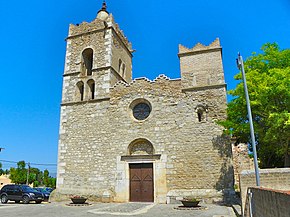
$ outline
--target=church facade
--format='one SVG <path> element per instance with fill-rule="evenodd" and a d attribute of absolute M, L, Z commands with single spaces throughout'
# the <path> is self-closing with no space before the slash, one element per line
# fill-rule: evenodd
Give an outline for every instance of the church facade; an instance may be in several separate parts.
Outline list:
<path fill-rule="evenodd" d="M 132 46 L 106 9 L 104 3 L 102 8 L 98 13 L 96 19 L 89 23 L 85 22 L 78 25 L 70 25 L 67 44 L 62 96 L 58 153 L 57 195 L 61 197 L 73 194 L 85 195 L 94 200 L 118 202 L 141 201 L 163 203 L 170 203 L 184 196 L 193 196 L 203 198 L 222 198 L 227 190 L 233 189 L 233 175 L 231 155 L 231 147 L 226 138 L 222 136 L 223 128 L 215 123 L 226 118 L 226 85 L 224 79 L 220 41 L 217 39 L 207 46 L 199 44 L 190 49 L 179 44 L 180 79 L 170 79 L 163 74 L 152 80 L 145 78 L 132 79 Z"/>

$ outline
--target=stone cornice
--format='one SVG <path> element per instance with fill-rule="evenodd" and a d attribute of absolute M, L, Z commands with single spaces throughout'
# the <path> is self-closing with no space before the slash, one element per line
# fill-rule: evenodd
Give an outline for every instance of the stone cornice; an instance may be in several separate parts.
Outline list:
<path fill-rule="evenodd" d="M 223 83 L 225 84 L 217 84 L 211 85 L 199 86 L 187 88 L 184 88 L 183 87 L 182 92 L 188 92 L 197 91 L 210 89 L 225 88 L 227 87 L 227 84 Z"/>
<path fill-rule="evenodd" d="M 112 67 L 109 68 L 112 70 L 113 74 L 117 76 L 118 78 L 126 83 L 127 83 L 121 75 Z"/>
<path fill-rule="evenodd" d="M 74 73 L 69 73 L 63 74 L 63 77 L 71 76 L 75 76 L 81 73 L 79 72 L 72 72 Z"/>
<path fill-rule="evenodd" d="M 112 66 L 103 66 L 105 67 L 100 67 L 92 69 L 92 72 L 97 71 L 107 70 L 110 69 L 116 74 L 118 74 L 119 77 L 121 77 Z M 77 72 L 75 72 L 63 74 L 63 77 L 72 76 L 76 76 L 80 74 L 81 72 L 79 71 Z M 87 76 L 81 76 L 84 77 L 89 77 Z"/>
<path fill-rule="evenodd" d="M 153 155 L 129 155 L 121 156 L 121 161 L 134 161 L 138 160 L 136 161 L 141 160 L 159 160 L 161 156 L 161 154 L 155 154 Z"/>
<path fill-rule="evenodd" d="M 198 50 L 190 51 L 183 53 L 178 53 L 178 57 L 181 58 L 179 57 L 189 56 L 195 54 L 206 53 L 216 51 L 220 51 L 223 49 L 220 47 L 216 48 L 210 48 L 202 50 Z"/>
<path fill-rule="evenodd" d="M 110 99 L 110 97 L 103 97 L 105 98 L 100 98 L 89 100 L 81 101 L 69 102 L 65 102 L 61 103 L 61 106 L 67 106 L 76 105 L 85 104 L 98 102 L 105 101 L 109 101 Z"/>

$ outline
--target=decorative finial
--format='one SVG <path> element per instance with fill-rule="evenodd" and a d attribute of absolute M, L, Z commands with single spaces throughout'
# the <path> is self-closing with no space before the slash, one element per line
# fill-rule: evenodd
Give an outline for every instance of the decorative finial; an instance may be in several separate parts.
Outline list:
<path fill-rule="evenodd" d="M 100 9 L 106 11 L 107 8 L 106 1 L 104 0 L 102 4 L 102 9 Z"/>

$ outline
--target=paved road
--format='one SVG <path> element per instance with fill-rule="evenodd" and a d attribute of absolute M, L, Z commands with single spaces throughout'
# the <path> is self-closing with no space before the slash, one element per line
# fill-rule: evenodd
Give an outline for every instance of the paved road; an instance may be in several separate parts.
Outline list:
<path fill-rule="evenodd" d="M 69 202 L 65 203 L 50 203 L 36 204 L 32 203 L 27 205 L 23 204 L 16 204 L 13 202 L 6 204 L 0 204 L 0 216 L 7 217 L 52 217 L 114 217 L 118 216 L 146 217 L 166 217 L 170 216 L 185 217 L 193 216 L 200 217 L 235 217 L 233 210 L 229 207 L 210 204 L 201 204 L 201 207 L 197 210 L 179 210 L 177 204 L 163 204 L 141 203 L 95 203 L 85 206 L 68 206 Z"/>

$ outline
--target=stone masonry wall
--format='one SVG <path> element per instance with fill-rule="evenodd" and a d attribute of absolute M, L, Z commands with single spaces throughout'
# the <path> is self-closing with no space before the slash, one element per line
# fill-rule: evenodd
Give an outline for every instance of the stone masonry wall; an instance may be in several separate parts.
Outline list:
<path fill-rule="evenodd" d="M 235 182 L 235 186 L 239 191 L 240 182 L 239 177 L 240 173 L 244 170 L 253 170 L 254 168 L 253 158 L 250 158 L 249 156 L 248 149 L 248 145 L 243 143 L 239 143 L 241 144 L 232 144 L 233 162 Z"/>
<path fill-rule="evenodd" d="M 265 188 L 269 188 L 277 190 L 285 190 L 289 191 L 290 187 L 290 168 L 277 168 L 273 169 L 261 169 L 259 170 L 260 176 L 260 186 Z M 256 186 L 255 173 L 253 170 L 246 170 L 241 172 L 240 177 L 240 187 L 241 191 L 242 207 L 244 210 L 247 193 L 247 189 L 250 187 L 254 187 Z"/>
<path fill-rule="evenodd" d="M 289 217 L 290 215 L 290 191 L 279 191 L 271 189 L 257 188 L 250 188 L 249 190 L 251 193 L 251 200 L 247 200 L 246 208 L 244 216 L 247 217 L 253 216 L 256 217 L 261 217 L 259 216 L 266 217 L 279 217 Z M 250 212 L 252 208 L 252 214 L 251 216 Z M 251 209 L 250 206 L 250 201 L 251 203 Z"/>

